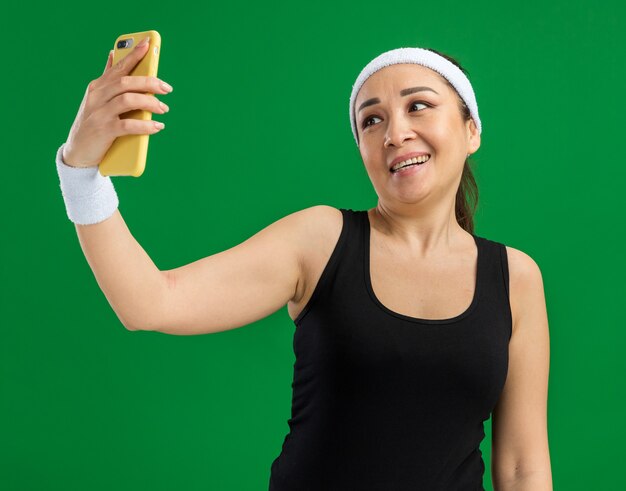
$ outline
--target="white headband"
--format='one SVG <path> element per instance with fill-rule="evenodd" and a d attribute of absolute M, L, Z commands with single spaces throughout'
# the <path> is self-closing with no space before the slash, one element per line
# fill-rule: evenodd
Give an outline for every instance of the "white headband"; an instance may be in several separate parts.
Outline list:
<path fill-rule="evenodd" d="M 475 95 L 471 83 L 464 73 L 455 65 L 445 58 L 427 49 L 407 47 L 394 49 L 383 53 L 372 60 L 362 70 L 353 86 L 350 98 L 350 121 L 354 138 L 358 145 L 354 106 L 357 94 L 364 83 L 373 73 L 389 65 L 405 63 L 412 63 L 422 65 L 437 72 L 450 82 L 467 106 L 480 134 L 482 130 Z"/>

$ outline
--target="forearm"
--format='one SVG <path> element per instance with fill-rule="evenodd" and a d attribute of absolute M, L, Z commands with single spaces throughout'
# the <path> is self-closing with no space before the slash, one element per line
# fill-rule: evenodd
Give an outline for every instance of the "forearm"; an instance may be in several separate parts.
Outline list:
<path fill-rule="evenodd" d="M 75 224 L 78 237 L 83 252 L 100 288 L 123 325 L 130 330 L 145 329 L 152 330 L 158 320 L 167 288 L 166 274 L 161 272 L 130 232 L 118 209 L 116 209 L 113 215 L 100 223 L 87 225 Z"/>

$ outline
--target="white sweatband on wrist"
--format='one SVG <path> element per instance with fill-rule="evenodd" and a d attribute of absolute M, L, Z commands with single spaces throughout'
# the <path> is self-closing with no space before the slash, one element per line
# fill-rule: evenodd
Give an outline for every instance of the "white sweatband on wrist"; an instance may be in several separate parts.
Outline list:
<path fill-rule="evenodd" d="M 56 156 L 56 166 L 60 181 L 60 185 L 68 218 L 75 224 L 86 225 L 99 223 L 112 216 L 119 205 L 119 200 L 110 177 L 101 175 L 98 166 L 79 168 L 67 165 L 63 160 L 63 149 L 66 142 L 59 147 Z"/>

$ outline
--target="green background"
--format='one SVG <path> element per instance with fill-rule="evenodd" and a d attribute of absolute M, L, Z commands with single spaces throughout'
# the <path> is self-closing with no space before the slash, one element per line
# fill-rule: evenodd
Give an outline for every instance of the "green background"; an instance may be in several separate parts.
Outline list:
<path fill-rule="evenodd" d="M 624 251 L 624 65 L 623 2 L 527 1 L 515 7 L 493 2 L 294 2 L 205 4 L 138 2 L 92 5 L 74 1 L 58 6 L 24 4 L 5 6 L 0 23 L 4 37 L 2 68 L 4 173 L 0 351 L 0 488 L 10 490 L 267 490 L 271 463 L 279 453 L 290 415 L 294 327 L 285 307 L 266 318 L 239 329 L 205 336 L 179 336 L 125 330 L 100 290 L 79 246 L 73 224 L 67 219 L 54 163 L 55 150 L 65 141 L 88 82 L 100 76 L 115 38 L 122 33 L 155 28 L 163 36 L 159 76 L 174 86 L 174 92 L 160 97 L 172 110 L 153 119 L 166 122 L 166 129 L 151 137 L 146 171 L 141 178 L 113 177 L 122 214 L 134 236 L 161 270 L 171 269 L 234 246 L 285 215 L 316 204 L 356 209 L 373 208 L 377 200 L 349 128 L 348 105 L 351 87 L 364 64 L 383 51 L 404 46 L 432 47 L 457 58 L 470 73 L 483 123 L 482 146 L 473 158 L 480 194 L 475 233 L 527 252 L 543 272 L 551 335 L 549 437 L 555 490 L 624 489 L 625 394 Z M 491 489 L 489 420 L 483 445 L 486 489 Z"/>

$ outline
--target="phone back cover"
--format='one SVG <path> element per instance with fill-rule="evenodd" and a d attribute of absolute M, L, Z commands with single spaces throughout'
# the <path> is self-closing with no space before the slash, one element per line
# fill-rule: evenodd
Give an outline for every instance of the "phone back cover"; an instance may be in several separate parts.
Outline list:
<path fill-rule="evenodd" d="M 119 136 L 114 141 L 99 165 L 100 174 L 104 176 L 131 176 L 138 177 L 142 175 L 145 169 L 149 138 L 149 134 Z M 161 50 L 161 39 L 159 33 L 154 30 L 122 35 L 115 40 L 113 64 L 118 62 L 131 52 L 134 47 L 146 36 L 150 36 L 150 47 L 148 51 L 130 73 L 130 75 L 151 76 L 157 76 L 159 55 Z M 141 109 L 137 109 L 120 114 L 120 119 L 131 118 L 143 120 L 152 120 L 152 112 Z M 133 38 L 132 47 L 117 49 L 118 40 Z"/>

